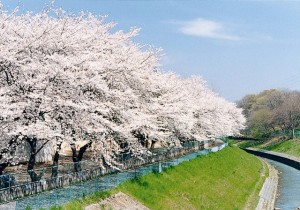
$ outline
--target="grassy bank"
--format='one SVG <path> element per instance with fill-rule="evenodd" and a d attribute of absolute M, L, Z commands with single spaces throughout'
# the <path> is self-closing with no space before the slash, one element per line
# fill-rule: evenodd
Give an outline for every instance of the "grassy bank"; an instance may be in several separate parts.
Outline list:
<path fill-rule="evenodd" d="M 258 148 L 264 149 L 266 150 L 279 152 L 288 154 L 293 156 L 300 157 L 300 139 L 292 139 L 284 141 L 274 144 L 273 144 L 266 146 L 258 146 Z"/>
<path fill-rule="evenodd" d="M 239 147 L 244 148 L 253 147 L 257 147 L 259 145 L 263 144 L 263 141 L 257 140 L 253 141 L 255 140 L 245 140 L 241 141 L 237 140 L 231 140 L 231 143 L 234 144 Z"/>
<path fill-rule="evenodd" d="M 126 182 L 114 191 L 121 191 L 136 198 L 151 209 L 243 209 L 248 201 L 252 204 L 250 209 L 255 209 L 257 195 L 253 197 L 253 193 L 258 194 L 263 182 L 263 179 L 260 174 L 263 169 L 262 163 L 257 158 L 246 153 L 235 147 L 229 147 L 217 153 L 211 154 L 205 157 L 199 157 L 188 162 L 183 163 L 176 167 L 171 168 L 160 174 L 150 174 L 135 180 Z M 247 200 L 252 197 L 251 201 Z"/>
<path fill-rule="evenodd" d="M 115 189 L 109 192 L 96 195 L 88 196 L 83 199 L 74 201 L 62 207 L 57 207 L 52 209 L 81 209 L 85 206 L 92 203 L 96 203 L 102 198 L 114 193 L 121 191 L 135 198 L 151 209 L 244 209 L 247 204 L 247 209 L 255 209 L 258 198 L 258 194 L 264 181 L 264 177 L 260 174 L 266 174 L 265 168 L 260 160 L 235 147 L 228 147 L 222 151 L 197 158 L 168 169 L 161 173 L 152 173 L 135 180 L 127 181 Z"/>
<path fill-rule="evenodd" d="M 300 157 L 300 138 L 292 139 L 288 139 L 285 135 L 281 138 L 275 137 L 271 139 L 258 141 L 249 141 L 251 140 L 245 141 L 241 141 L 235 140 L 231 141 L 232 143 L 237 145 L 239 147 L 244 148 L 251 147 L 272 151 L 283 153 L 285 153 L 296 157 Z"/>

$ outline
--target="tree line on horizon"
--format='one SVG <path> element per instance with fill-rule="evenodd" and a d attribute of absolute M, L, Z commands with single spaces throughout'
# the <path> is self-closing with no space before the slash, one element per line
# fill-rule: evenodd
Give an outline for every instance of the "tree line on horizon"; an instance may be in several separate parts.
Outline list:
<path fill-rule="evenodd" d="M 117 155 L 123 152 L 134 154 L 147 154 L 148 150 L 156 146 L 180 146 L 186 141 L 211 139 L 221 136 L 238 134 L 244 127 L 245 119 L 240 108 L 220 97 L 209 88 L 201 77 L 182 78 L 172 72 L 164 72 L 160 67 L 159 60 L 161 56 L 160 50 L 147 45 L 135 43 L 134 38 L 139 34 L 139 29 L 133 28 L 126 32 L 114 29 L 115 23 L 105 21 L 105 17 L 99 17 L 89 13 L 70 14 L 60 9 L 48 8 L 36 14 L 29 12 L 20 15 L 17 10 L 7 13 L 0 4 L 0 123 L 1 129 L 0 152 L 0 175 L 7 166 L 18 164 L 22 161 L 27 161 L 29 174 L 33 182 L 40 178 L 33 170 L 36 162 L 36 156 L 44 146 L 50 144 L 55 145 L 55 152 L 53 156 L 53 164 L 57 166 L 62 142 L 70 144 L 74 162 L 79 162 L 88 148 L 103 167 L 118 167 Z M 25 145 L 29 148 L 29 154 L 21 156 L 15 153 Z M 75 145 L 79 141 L 87 142 L 77 151 Z"/>
<path fill-rule="evenodd" d="M 255 138 L 262 139 L 266 139 L 270 138 L 273 134 L 280 133 L 287 136 L 287 138 L 296 138 L 295 130 L 300 127 L 300 91 L 293 90 L 275 89 L 271 89 L 269 90 L 265 90 L 257 94 L 251 94 L 244 96 L 241 100 L 237 102 L 238 106 L 243 109 L 243 113 L 247 120 L 246 124 L 246 128 L 243 132 L 244 134 Z"/>

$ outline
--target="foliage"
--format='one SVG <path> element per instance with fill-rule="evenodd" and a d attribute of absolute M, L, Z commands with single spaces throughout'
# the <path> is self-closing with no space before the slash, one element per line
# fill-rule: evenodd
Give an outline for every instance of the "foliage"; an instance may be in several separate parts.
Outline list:
<path fill-rule="evenodd" d="M 256 95 L 248 95 L 246 96 L 238 102 L 238 106 L 244 109 L 243 113 L 244 113 L 247 118 L 247 128 L 245 131 L 246 134 L 249 134 L 256 138 L 260 138 L 264 139 L 270 137 L 273 132 L 277 131 L 290 130 L 291 134 L 291 137 L 295 138 L 295 130 L 300 124 L 300 109 L 299 105 L 300 101 L 300 92 L 296 91 L 282 90 L 272 89 L 270 90 L 266 90 Z"/>
<path fill-rule="evenodd" d="M 251 127 L 251 135 L 255 137 L 256 138 L 263 139 L 269 137 L 271 132 L 270 127 L 271 111 L 267 109 L 259 109 L 252 114 L 249 120 L 249 127 Z"/>
<path fill-rule="evenodd" d="M 243 148 L 254 147 L 263 143 L 265 141 L 255 140 L 245 140 L 241 141 L 235 140 L 234 144 L 241 148 Z"/>

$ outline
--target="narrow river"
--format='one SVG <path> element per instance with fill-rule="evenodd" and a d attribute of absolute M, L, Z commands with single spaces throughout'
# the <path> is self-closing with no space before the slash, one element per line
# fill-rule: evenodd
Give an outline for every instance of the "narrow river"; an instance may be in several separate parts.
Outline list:
<path fill-rule="evenodd" d="M 275 204 L 275 207 L 284 210 L 290 210 L 297 209 L 297 207 L 300 207 L 300 171 L 279 162 L 267 159 L 266 159 L 269 163 L 273 165 L 279 172 L 279 176 L 278 197 Z"/>
<path fill-rule="evenodd" d="M 81 198 L 85 195 L 87 195 L 95 192 L 102 191 L 113 188 L 117 186 L 123 182 L 146 174 L 155 171 L 159 171 L 159 168 L 164 169 L 173 166 L 177 165 L 182 162 L 187 161 L 201 155 L 207 155 L 211 150 L 217 151 L 220 147 L 215 147 L 210 150 L 206 149 L 195 153 L 189 154 L 179 158 L 159 163 L 154 163 L 150 165 L 146 165 L 136 169 L 118 173 L 114 174 L 110 174 L 105 176 L 96 178 L 85 182 L 78 183 L 74 185 L 69 186 L 65 188 L 60 188 L 25 198 L 16 202 L 16 207 L 11 209 L 19 210 L 23 210 L 30 207 L 30 209 L 35 210 L 44 209 L 48 209 L 52 206 L 57 205 L 61 205 L 71 200 Z M 0 205 L 0 210 L 5 208 Z"/>

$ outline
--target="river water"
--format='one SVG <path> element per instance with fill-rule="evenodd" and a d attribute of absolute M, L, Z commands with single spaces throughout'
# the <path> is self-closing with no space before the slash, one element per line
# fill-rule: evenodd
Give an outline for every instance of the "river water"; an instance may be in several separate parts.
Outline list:
<path fill-rule="evenodd" d="M 276 161 L 266 159 L 269 163 L 273 165 L 279 172 L 278 198 L 277 199 L 275 205 L 275 207 L 283 210 L 293 210 L 298 208 L 296 207 L 300 207 L 300 171 L 291 167 Z"/>

